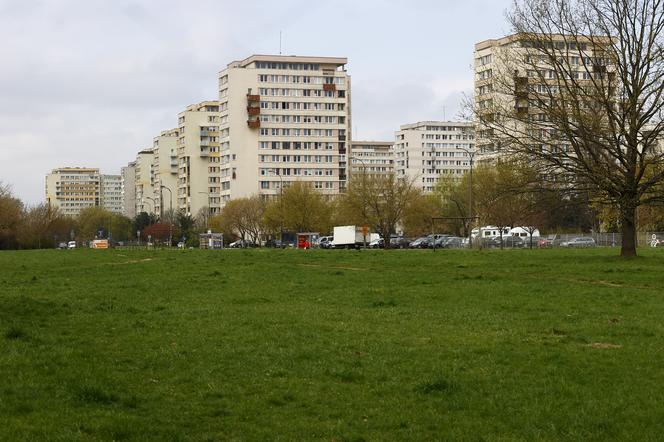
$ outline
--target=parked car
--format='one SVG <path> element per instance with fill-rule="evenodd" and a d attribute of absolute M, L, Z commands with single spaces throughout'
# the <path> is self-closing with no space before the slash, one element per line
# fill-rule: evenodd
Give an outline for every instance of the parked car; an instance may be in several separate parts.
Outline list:
<path fill-rule="evenodd" d="M 66 249 L 68 248 L 68 244 L 65 242 L 60 242 L 58 245 L 58 249 Z"/>
<path fill-rule="evenodd" d="M 597 246 L 595 240 L 591 237 L 578 237 L 571 240 L 562 242 L 561 242 L 560 246 L 563 247 L 578 248 L 593 247 Z"/>
<path fill-rule="evenodd" d="M 525 247 L 526 243 L 521 237 L 515 236 L 504 236 L 502 239 L 502 248 L 521 248 Z M 501 237 L 497 237 L 490 240 L 489 247 L 501 248 Z"/>
<path fill-rule="evenodd" d="M 450 237 L 450 235 L 446 234 L 437 234 L 435 235 L 429 235 L 426 237 L 426 241 L 423 241 L 420 246 L 420 248 L 433 248 L 435 240 L 436 248 L 440 247 L 443 241 Z"/>
<path fill-rule="evenodd" d="M 383 238 L 379 238 L 371 241 L 368 245 L 369 248 L 377 249 L 380 248 L 384 248 L 385 244 Z"/>
<path fill-rule="evenodd" d="M 399 236 L 395 236 L 390 238 L 390 246 L 393 248 L 398 248 L 403 249 L 408 248 L 411 241 L 407 238 Z"/>
<path fill-rule="evenodd" d="M 558 240 L 558 235 L 556 234 L 552 234 L 544 238 L 540 238 L 537 242 L 538 247 L 543 248 L 547 248 L 554 247 L 556 244 Z"/>
<path fill-rule="evenodd" d="M 420 248 L 422 243 L 428 240 L 426 236 L 422 236 L 424 237 L 420 237 L 414 240 L 409 243 L 409 248 Z"/>
<path fill-rule="evenodd" d="M 77 242 L 75 241 L 69 241 L 67 247 L 69 249 L 73 249 L 77 247 Z"/>
<path fill-rule="evenodd" d="M 257 246 L 253 243 L 249 241 L 240 239 L 236 241 L 229 244 L 230 249 L 231 248 L 248 248 L 255 247 Z"/>
<path fill-rule="evenodd" d="M 460 248 L 464 247 L 464 240 L 466 240 L 466 238 L 452 236 L 450 237 L 444 238 L 440 245 L 439 246 L 437 242 L 437 247 L 446 248 Z"/>
<path fill-rule="evenodd" d="M 324 249 L 328 249 L 332 248 L 332 246 L 333 236 L 321 236 L 319 240 L 318 244 L 320 248 Z"/>

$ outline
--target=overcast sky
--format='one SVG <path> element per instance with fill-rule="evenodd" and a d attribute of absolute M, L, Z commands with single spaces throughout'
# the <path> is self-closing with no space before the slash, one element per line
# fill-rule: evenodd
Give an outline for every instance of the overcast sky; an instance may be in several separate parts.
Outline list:
<path fill-rule="evenodd" d="M 331 2 L 301 0 L 0 0 L 0 180 L 11 185 L 15 194 L 30 205 L 44 200 L 44 175 L 59 166 L 98 166 L 103 173 L 119 174 L 121 166 L 134 159 L 137 151 L 151 146 L 154 135 L 177 125 L 177 115 L 187 104 L 217 98 L 217 73 L 230 62 L 254 54 L 279 53 L 279 31 L 283 32 L 283 54 L 341 56 L 350 59 L 347 67 L 352 79 L 353 139 L 391 140 L 400 124 L 432 119 L 455 119 L 462 94 L 472 91 L 472 53 L 474 43 L 510 32 L 503 15 L 511 0 L 338 0 Z"/>

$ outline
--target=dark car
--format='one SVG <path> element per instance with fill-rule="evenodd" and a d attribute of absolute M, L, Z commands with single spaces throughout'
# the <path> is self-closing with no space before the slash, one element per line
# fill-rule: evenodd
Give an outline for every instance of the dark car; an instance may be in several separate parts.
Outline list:
<path fill-rule="evenodd" d="M 424 236 L 422 237 L 420 237 L 414 240 L 409 243 L 409 248 L 421 248 L 421 245 L 422 243 L 427 241 L 428 237 Z"/>
<path fill-rule="evenodd" d="M 502 241 L 502 248 L 521 248 L 525 247 L 525 243 L 523 239 L 519 237 L 515 236 L 503 236 Z M 490 247 L 501 248 L 501 237 L 494 237 L 490 243 Z"/>
<path fill-rule="evenodd" d="M 407 238 L 398 236 L 396 237 L 391 237 L 390 240 L 390 247 L 393 248 L 398 248 L 403 249 L 408 248 L 411 241 Z"/>
<path fill-rule="evenodd" d="M 440 246 L 437 243 L 437 247 L 446 248 L 460 248 L 464 247 L 464 240 L 465 238 L 453 236 L 445 238 L 441 243 Z"/>
<path fill-rule="evenodd" d="M 450 235 L 444 234 L 437 234 L 435 235 L 429 235 L 426 237 L 426 241 L 422 242 L 420 248 L 433 248 L 435 240 L 435 247 L 437 248 L 441 247 L 441 244 L 450 237 Z"/>

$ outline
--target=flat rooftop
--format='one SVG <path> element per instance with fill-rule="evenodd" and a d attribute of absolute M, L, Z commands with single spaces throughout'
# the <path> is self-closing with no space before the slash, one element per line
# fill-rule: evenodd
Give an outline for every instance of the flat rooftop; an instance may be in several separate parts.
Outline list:
<path fill-rule="evenodd" d="M 346 57 L 307 56 L 287 55 L 273 55 L 255 54 L 245 59 L 231 62 L 226 67 L 245 67 L 257 61 L 287 63 L 307 63 L 325 65 L 333 65 L 336 67 L 347 65 L 348 61 Z"/>

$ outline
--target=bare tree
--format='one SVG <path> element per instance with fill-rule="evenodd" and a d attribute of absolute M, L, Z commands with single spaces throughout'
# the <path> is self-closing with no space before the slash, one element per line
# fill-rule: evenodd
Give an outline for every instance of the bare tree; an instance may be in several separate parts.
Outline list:
<path fill-rule="evenodd" d="M 399 179 L 394 174 L 380 175 L 370 175 L 363 173 L 356 176 L 350 180 L 346 194 L 343 199 L 341 204 L 346 207 L 346 211 L 355 212 L 365 224 L 377 230 L 384 240 L 385 247 L 390 248 L 390 235 L 396 232 L 397 224 L 403 221 L 404 215 L 411 202 L 418 201 L 418 196 L 422 193 L 414 187 L 414 180 L 405 178 Z"/>
<path fill-rule="evenodd" d="M 476 112 L 484 137 L 490 137 L 498 150 L 532 160 L 546 177 L 562 187 L 590 192 L 617 208 L 623 237 L 621 256 L 636 256 L 636 214 L 638 206 L 664 199 L 664 195 L 658 191 L 664 179 L 664 153 L 659 145 L 664 131 L 664 35 L 664 0 L 515 0 L 508 18 L 516 33 L 511 47 L 498 57 L 492 84 L 493 100 L 478 101 Z"/>
<path fill-rule="evenodd" d="M 264 229 L 263 222 L 265 207 L 264 201 L 258 196 L 254 196 L 247 198 L 240 198 L 232 200 L 226 203 L 219 216 L 219 223 L 215 217 L 214 224 L 227 234 L 235 234 L 239 236 L 242 241 L 250 241 L 259 244 L 261 235 Z"/>

